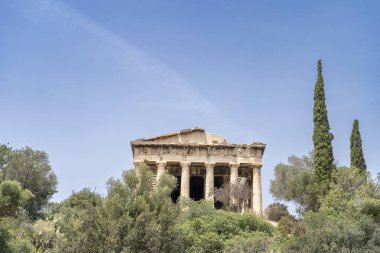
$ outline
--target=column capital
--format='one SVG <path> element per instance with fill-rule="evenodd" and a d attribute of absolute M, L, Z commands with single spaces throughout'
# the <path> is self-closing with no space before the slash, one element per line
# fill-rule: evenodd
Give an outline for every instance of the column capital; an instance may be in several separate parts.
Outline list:
<path fill-rule="evenodd" d="M 187 161 L 181 161 L 180 163 L 181 167 L 189 167 L 191 164 L 191 162 Z"/>
<path fill-rule="evenodd" d="M 167 162 L 165 161 L 156 161 L 156 165 L 159 166 L 166 166 Z"/>
<path fill-rule="evenodd" d="M 213 168 L 214 167 L 216 163 L 214 162 L 205 162 L 204 164 L 206 168 Z"/>
<path fill-rule="evenodd" d="M 241 163 L 229 163 L 229 167 L 232 168 L 239 168 L 240 164 Z"/>
<path fill-rule="evenodd" d="M 261 169 L 262 165 L 263 164 L 251 163 L 250 166 L 251 168 L 256 169 Z"/>

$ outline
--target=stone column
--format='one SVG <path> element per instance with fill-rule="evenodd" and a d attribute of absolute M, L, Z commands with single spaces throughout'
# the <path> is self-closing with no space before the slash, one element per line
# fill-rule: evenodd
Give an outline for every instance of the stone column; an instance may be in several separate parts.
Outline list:
<path fill-rule="evenodd" d="M 232 190 L 232 186 L 237 184 L 238 182 L 238 172 L 239 164 L 233 164 L 235 163 L 230 164 L 230 202 L 235 205 L 236 199 L 233 195 L 234 195 Z"/>
<path fill-rule="evenodd" d="M 160 161 L 158 162 L 156 162 L 157 168 L 157 184 L 158 184 L 160 176 L 164 173 L 165 173 L 165 170 L 166 162 Z"/>
<path fill-rule="evenodd" d="M 237 184 L 238 182 L 238 172 L 239 164 L 230 164 L 230 182 L 231 186 L 233 184 Z"/>
<path fill-rule="evenodd" d="M 262 210 L 262 196 L 261 177 L 261 166 L 254 166 L 253 168 L 252 197 L 252 209 L 255 214 L 260 217 L 264 216 L 263 215 Z"/>
<path fill-rule="evenodd" d="M 205 199 L 210 201 L 214 201 L 214 167 L 215 163 L 205 163 L 206 171 L 206 180 L 205 195 Z"/>
<path fill-rule="evenodd" d="M 190 162 L 180 162 L 182 170 L 181 175 L 181 183 L 180 196 L 184 198 L 189 198 L 190 188 Z"/>

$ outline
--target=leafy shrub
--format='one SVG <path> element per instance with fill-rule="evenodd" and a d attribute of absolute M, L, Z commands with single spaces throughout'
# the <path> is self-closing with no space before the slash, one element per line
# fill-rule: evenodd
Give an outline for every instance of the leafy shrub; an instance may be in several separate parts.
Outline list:
<path fill-rule="evenodd" d="M 29 224 L 27 223 L 21 218 L 16 219 L 12 217 L 6 217 L 4 218 L 0 218 L 0 253 L 35 253 L 36 249 L 28 239 L 29 234 Z"/>
<path fill-rule="evenodd" d="M 28 200 L 33 196 L 31 192 L 27 189 L 23 189 L 20 183 L 16 181 L 9 180 L 5 180 L 0 183 L 0 216 L 16 216 L 18 212 L 21 208 L 25 206 L 27 200 Z"/>
<path fill-rule="evenodd" d="M 286 216 L 290 214 L 289 213 L 286 205 L 285 205 L 281 203 L 271 203 L 265 210 L 265 214 L 269 220 L 274 221 L 276 222 L 280 220 L 282 216 Z"/>
<path fill-rule="evenodd" d="M 282 216 L 278 224 L 278 228 L 280 232 L 284 235 L 290 234 L 291 233 L 295 223 L 294 218 L 288 215 L 284 216 Z"/>
<path fill-rule="evenodd" d="M 186 198 L 187 199 L 181 199 L 180 205 L 182 206 L 183 210 L 181 217 L 184 220 L 192 220 L 196 218 L 208 215 L 210 215 L 216 212 L 213 202 L 209 201 L 201 200 L 203 201 L 194 201 L 190 199 Z"/>
<path fill-rule="evenodd" d="M 238 236 L 233 238 L 227 242 L 225 248 L 223 252 L 226 253 L 261 253 L 268 252 L 270 249 L 271 242 L 271 238 L 264 234 L 260 233 L 255 234 L 248 237 L 242 236 Z"/>
<path fill-rule="evenodd" d="M 374 222 L 373 218 L 364 216 L 358 219 L 356 219 L 343 215 L 337 217 L 326 214 L 322 212 L 318 213 L 308 212 L 305 216 L 302 222 L 304 227 L 304 232 L 299 234 L 283 251 L 288 253 L 303 252 L 354 252 L 358 253 L 371 252 L 379 252 L 380 246 L 380 227 Z"/>
<path fill-rule="evenodd" d="M 274 227 L 264 220 L 252 214 L 243 214 L 221 211 L 217 211 L 207 215 L 201 216 L 184 222 L 178 225 L 179 229 L 186 239 L 188 246 L 188 252 L 219 252 L 223 251 L 227 241 L 240 236 L 248 238 L 253 236 L 259 232 L 266 235 L 272 235 L 274 231 Z"/>

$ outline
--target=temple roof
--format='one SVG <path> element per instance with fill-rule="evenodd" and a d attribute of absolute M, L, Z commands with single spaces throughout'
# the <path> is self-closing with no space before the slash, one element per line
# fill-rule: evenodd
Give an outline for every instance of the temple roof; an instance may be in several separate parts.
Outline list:
<path fill-rule="evenodd" d="M 161 143 L 163 144 L 168 143 L 179 144 L 183 143 L 192 144 L 227 144 L 227 141 L 223 137 L 208 133 L 207 134 L 203 128 L 195 128 L 187 129 L 176 132 L 160 135 L 148 138 L 141 139 L 133 141 L 132 143 L 138 142 L 157 143 Z"/>
<path fill-rule="evenodd" d="M 194 127 L 196 128 L 187 129 L 176 132 L 160 135 L 148 138 L 139 139 L 131 142 L 131 144 L 138 144 L 136 143 L 142 144 L 146 143 L 147 144 L 206 144 L 210 145 L 215 144 L 222 144 L 226 145 L 230 144 L 224 137 L 213 134 L 207 132 L 202 128 Z M 254 144 L 260 144 L 265 146 L 265 144 L 255 142 Z"/>

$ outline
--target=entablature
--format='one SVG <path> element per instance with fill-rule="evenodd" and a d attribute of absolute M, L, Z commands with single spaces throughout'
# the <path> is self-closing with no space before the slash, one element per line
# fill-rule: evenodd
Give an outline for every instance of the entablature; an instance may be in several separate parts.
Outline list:
<path fill-rule="evenodd" d="M 201 156 L 230 156 L 249 157 L 253 157 L 262 158 L 265 148 L 265 144 L 230 144 L 224 145 L 216 144 L 212 145 L 208 144 L 172 144 L 168 143 L 163 144 L 140 142 L 132 142 L 132 151 L 134 156 L 139 155 L 164 155 L 168 154 L 172 155 Z"/>

